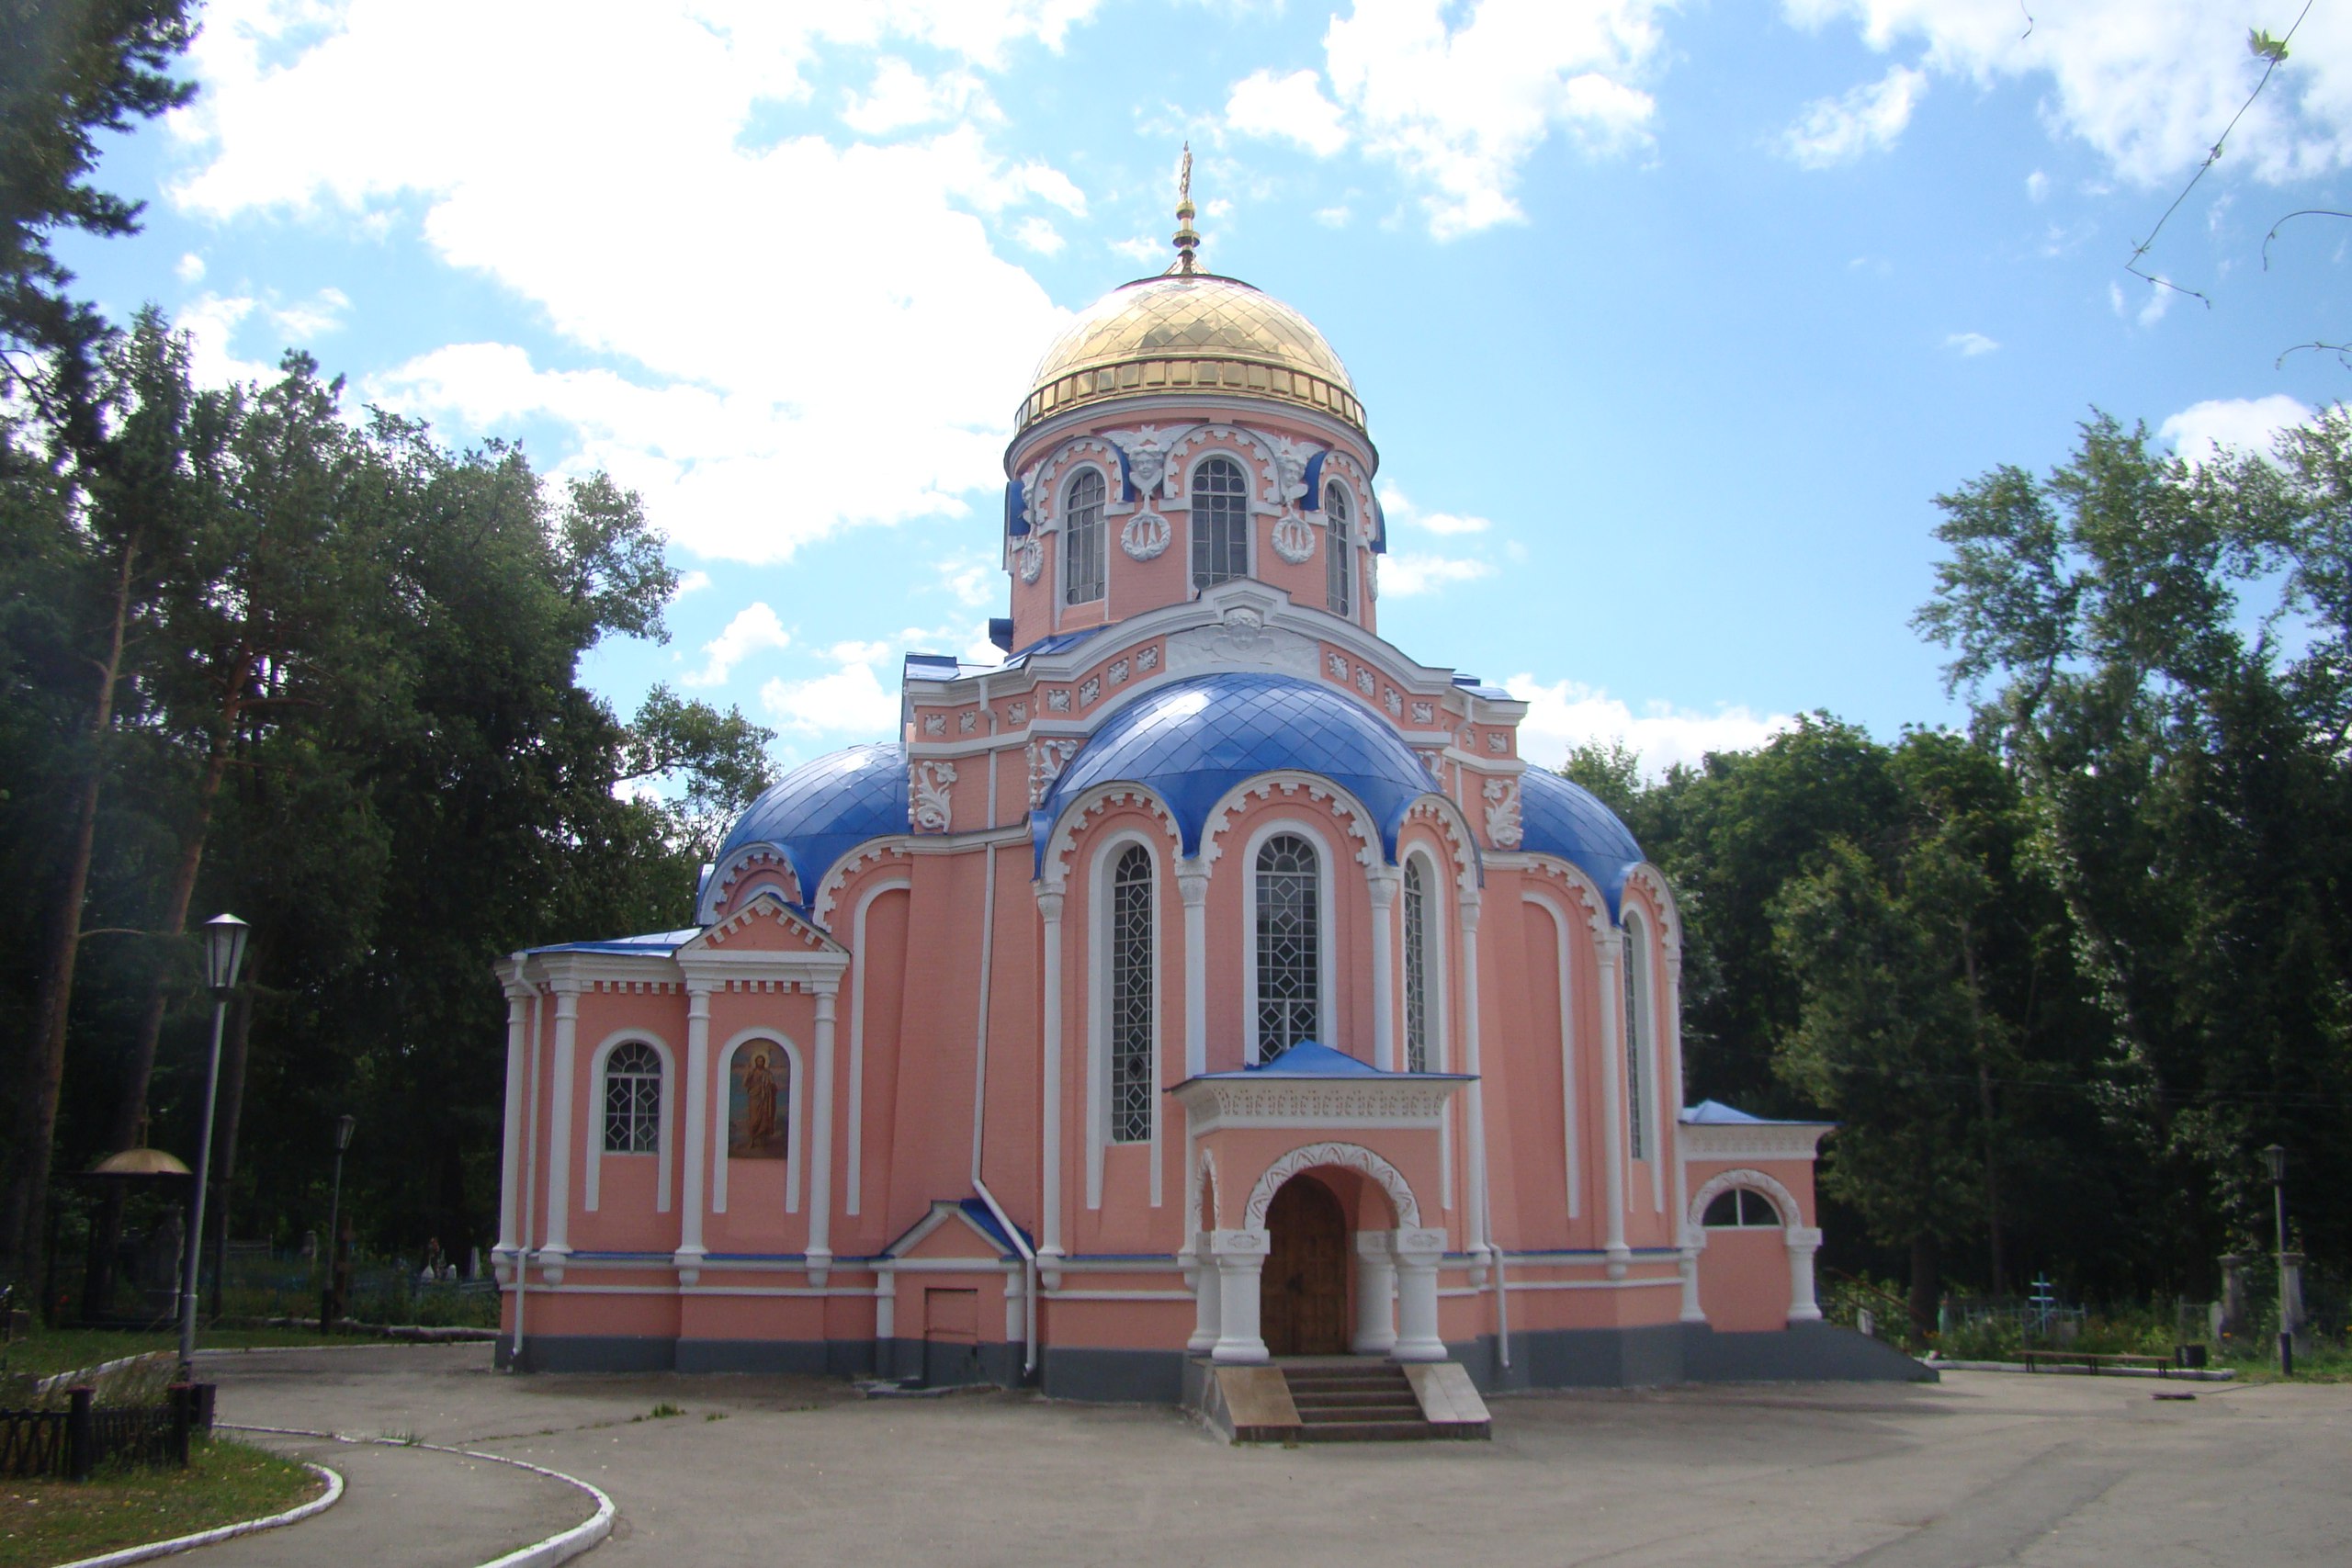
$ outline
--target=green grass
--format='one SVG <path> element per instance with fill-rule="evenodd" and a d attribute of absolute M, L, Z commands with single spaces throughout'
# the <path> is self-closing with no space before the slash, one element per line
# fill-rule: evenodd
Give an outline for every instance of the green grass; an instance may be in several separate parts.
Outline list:
<path fill-rule="evenodd" d="M 177 1333 L 90 1329 L 43 1330 L 0 1347 L 0 1387 L 23 1376 L 38 1379 L 134 1355 L 177 1349 Z M 368 1342 L 353 1336 L 320 1336 L 314 1330 L 288 1328 L 200 1328 L 196 1338 L 198 1348 L 246 1348 Z"/>
<path fill-rule="evenodd" d="M 0 1480 L 0 1568 L 38 1568 L 279 1512 L 321 1495 L 324 1483 L 300 1466 L 241 1442 L 196 1439 L 187 1470 L 108 1467 L 87 1483 L 40 1480 Z"/>

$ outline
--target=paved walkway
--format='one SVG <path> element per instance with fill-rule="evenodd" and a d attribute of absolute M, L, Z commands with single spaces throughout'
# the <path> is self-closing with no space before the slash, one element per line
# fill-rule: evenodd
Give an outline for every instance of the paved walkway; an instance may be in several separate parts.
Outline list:
<path fill-rule="evenodd" d="M 1227 1450 L 1169 1410 L 1057 1405 L 996 1393 L 868 1404 L 840 1383 L 779 1377 L 507 1376 L 491 1371 L 485 1346 L 286 1353 L 215 1359 L 223 1420 L 400 1433 L 521 1457 L 593 1481 L 614 1495 L 621 1518 L 595 1564 L 865 1563 L 1281 1564 L 1287 1568 L 1442 1561 L 1539 1564 L 1846 1564 L 1901 1568 L 2229 1562 L 2234 1568 L 2344 1561 L 2352 1554 L 2352 1387 L 2196 1385 L 2194 1402 L 2155 1401 L 2178 1386 L 2139 1381 L 1954 1372 L 1939 1385 L 1758 1385 L 1498 1399 L 1493 1443 Z M 512 1472 L 468 1477 L 454 1465 L 366 1472 L 331 1460 L 353 1477 L 350 1500 L 318 1521 L 278 1532 L 292 1562 L 344 1562 L 325 1533 L 379 1488 L 400 1492 L 388 1534 L 368 1528 L 364 1568 L 481 1561 L 514 1543 L 500 1534 L 451 1556 L 467 1505 L 440 1501 L 444 1483 L 495 1493 L 530 1479 Z M 586 1516 L 584 1498 L 540 1533 Z"/>

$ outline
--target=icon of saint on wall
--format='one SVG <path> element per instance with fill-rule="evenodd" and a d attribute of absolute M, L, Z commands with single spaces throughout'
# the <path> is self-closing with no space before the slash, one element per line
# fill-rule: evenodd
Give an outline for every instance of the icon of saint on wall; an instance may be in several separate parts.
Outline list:
<path fill-rule="evenodd" d="M 790 1058 L 779 1045 L 756 1042 L 737 1051 L 729 1066 L 729 1156 L 741 1159 L 785 1159 L 788 1151 L 787 1116 L 791 1070 Z"/>

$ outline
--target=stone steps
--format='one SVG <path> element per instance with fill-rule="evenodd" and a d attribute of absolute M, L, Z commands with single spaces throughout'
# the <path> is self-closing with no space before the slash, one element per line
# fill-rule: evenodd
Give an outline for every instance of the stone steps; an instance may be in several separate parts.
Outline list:
<path fill-rule="evenodd" d="M 1214 1396 L 1206 1408 L 1213 1421 L 1235 1441 L 1295 1443 L 1428 1440 L 1434 1438 L 1489 1438 L 1489 1415 L 1463 1368 L 1452 1363 L 1403 1364 L 1366 1359 L 1303 1357 L 1254 1365 L 1206 1368 Z"/>

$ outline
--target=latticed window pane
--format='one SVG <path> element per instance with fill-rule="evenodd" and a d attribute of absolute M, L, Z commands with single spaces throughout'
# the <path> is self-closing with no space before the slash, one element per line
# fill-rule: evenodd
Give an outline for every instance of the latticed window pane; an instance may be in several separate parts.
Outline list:
<path fill-rule="evenodd" d="M 628 1042 L 616 1048 L 606 1059 L 605 1077 L 605 1151 L 610 1153 L 652 1153 L 657 1151 L 661 1097 L 661 1061 L 653 1047 L 640 1042 Z"/>
<path fill-rule="evenodd" d="M 1247 487 L 1241 468 L 1227 457 L 1211 457 L 1193 470 L 1192 484 L 1193 585 L 1196 591 L 1249 574 L 1250 523 Z"/>
<path fill-rule="evenodd" d="M 1639 924 L 1629 920 L 1624 927 L 1624 1027 L 1630 1157 L 1636 1160 L 1647 1158 L 1645 1104 L 1646 1100 L 1643 1071 L 1648 1021 L 1644 998 L 1644 945 Z"/>
<path fill-rule="evenodd" d="M 1329 609 L 1336 615 L 1346 616 L 1352 615 L 1354 555 L 1348 491 L 1335 482 L 1325 489 L 1324 508 L 1327 519 L 1327 586 Z"/>
<path fill-rule="evenodd" d="M 1150 1138 L 1153 1109 L 1153 871 L 1149 854 L 1139 845 L 1129 845 L 1120 856 L 1113 880 L 1109 910 L 1111 1135 L 1115 1142 L 1146 1142 Z"/>
<path fill-rule="evenodd" d="M 1270 838 L 1260 850 L 1256 865 L 1257 1020 L 1261 1061 L 1316 1034 L 1319 1012 L 1318 863 L 1314 847 L 1301 837 L 1285 833 Z"/>
<path fill-rule="evenodd" d="M 1426 890 L 1419 859 L 1408 859 L 1403 878 L 1404 903 L 1406 1069 L 1415 1073 L 1430 1071 L 1428 986 L 1428 928 Z"/>
<path fill-rule="evenodd" d="M 1104 481 L 1101 474 L 1090 468 L 1080 473 L 1069 487 L 1065 513 L 1064 539 L 1067 603 L 1077 604 L 1099 600 L 1104 596 Z"/>

